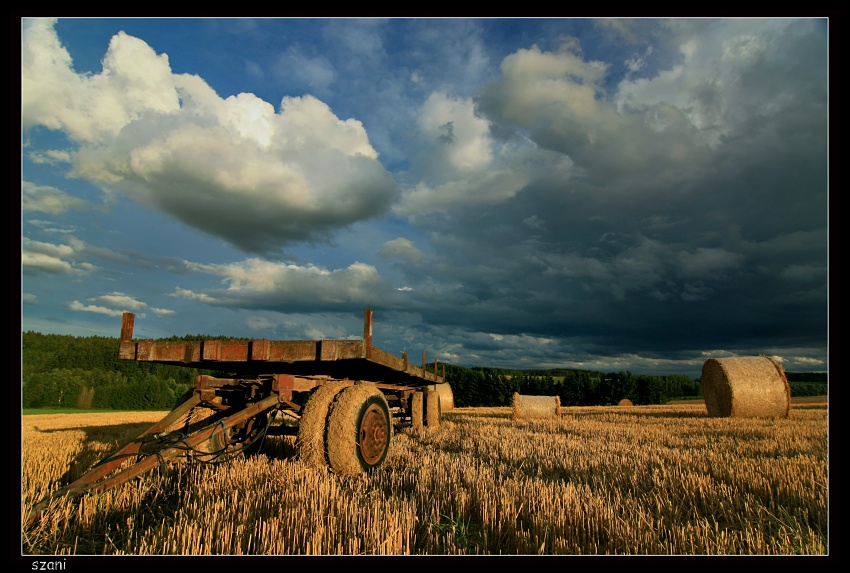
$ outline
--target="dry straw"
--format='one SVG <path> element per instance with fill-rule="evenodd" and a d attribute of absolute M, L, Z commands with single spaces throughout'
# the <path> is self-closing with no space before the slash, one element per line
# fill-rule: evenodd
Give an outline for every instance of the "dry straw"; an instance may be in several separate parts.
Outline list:
<path fill-rule="evenodd" d="M 454 402 L 452 389 L 449 383 L 436 384 L 437 393 L 439 393 L 441 401 L 441 408 L 443 412 L 452 410 L 454 407 Z"/>
<path fill-rule="evenodd" d="M 411 402 L 411 419 L 412 427 L 416 429 L 420 429 L 424 427 L 424 392 L 413 392 L 410 398 Z"/>
<path fill-rule="evenodd" d="M 746 417 L 787 418 L 790 408 L 790 388 L 784 370 L 768 356 L 754 356 L 756 357 L 710 358 L 703 365 L 701 380 L 702 394 L 710 417 Z"/>
<path fill-rule="evenodd" d="M 618 404 L 619 406 L 626 407 L 633 406 L 633 402 L 629 399 L 627 398 L 623 398 L 625 399 L 620 400 Z"/>
<path fill-rule="evenodd" d="M 353 385 L 352 381 L 346 380 L 327 383 L 317 388 L 307 402 L 302 412 L 301 421 L 298 432 L 296 446 L 299 452 L 301 460 L 310 465 L 321 467 L 326 464 L 326 427 L 332 402 L 341 391 Z"/>
<path fill-rule="evenodd" d="M 428 390 L 425 394 L 425 425 L 434 428 L 439 426 L 442 414 L 441 399 L 439 392 L 436 390 Z"/>
<path fill-rule="evenodd" d="M 439 427 L 443 409 L 441 393 L 435 389 L 428 389 L 423 391 L 417 391 L 413 392 L 410 398 L 410 402 L 411 424 L 413 428 L 418 429 L 425 427 Z"/>
<path fill-rule="evenodd" d="M 543 418 L 556 417 L 560 417 L 560 400 L 559 396 L 543 396 L 521 395 L 518 393 L 513 393 L 512 416 L 513 419 Z"/>

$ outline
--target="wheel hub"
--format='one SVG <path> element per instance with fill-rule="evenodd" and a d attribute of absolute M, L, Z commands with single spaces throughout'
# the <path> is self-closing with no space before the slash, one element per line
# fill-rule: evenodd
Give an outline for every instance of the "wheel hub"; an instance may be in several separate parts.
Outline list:
<path fill-rule="evenodd" d="M 389 427 L 385 415 L 381 408 L 373 404 L 367 410 L 362 417 L 359 434 L 359 438 L 361 455 L 364 461 L 371 466 L 380 462 L 389 444 Z"/>

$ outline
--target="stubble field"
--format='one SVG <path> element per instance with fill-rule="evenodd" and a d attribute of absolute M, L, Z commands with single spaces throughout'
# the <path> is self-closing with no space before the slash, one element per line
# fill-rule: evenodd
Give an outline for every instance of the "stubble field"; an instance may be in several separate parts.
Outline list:
<path fill-rule="evenodd" d="M 738 555 L 829 555 L 828 412 L 826 399 L 793 400 L 788 419 L 709 418 L 702 402 L 652 406 L 562 408 L 560 417 L 513 421 L 510 408 L 457 408 L 444 413 L 440 427 L 397 431 L 386 462 L 372 474 L 341 478 L 298 461 L 291 437 L 268 437 L 260 455 L 216 465 L 171 463 L 123 486 L 76 500 L 61 499 L 51 504 L 41 520 L 24 526 L 25 516 L 40 499 L 83 474 L 94 463 L 162 418 L 166 412 L 22 415 L 22 555 Z"/>

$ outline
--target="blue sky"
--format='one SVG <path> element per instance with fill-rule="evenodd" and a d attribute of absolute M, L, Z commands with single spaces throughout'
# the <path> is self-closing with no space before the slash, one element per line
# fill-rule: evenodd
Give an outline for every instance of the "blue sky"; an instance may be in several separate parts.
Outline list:
<path fill-rule="evenodd" d="M 767 354 L 791 371 L 828 370 L 828 21 L 824 19 L 195 19 L 23 18 L 21 35 L 22 77 L 22 331 L 118 337 L 122 311 L 135 312 L 137 338 L 198 334 L 275 339 L 341 339 L 362 337 L 364 308 L 375 312 L 374 343 L 382 349 L 465 366 L 584 369 L 697 375 L 709 357 Z"/>

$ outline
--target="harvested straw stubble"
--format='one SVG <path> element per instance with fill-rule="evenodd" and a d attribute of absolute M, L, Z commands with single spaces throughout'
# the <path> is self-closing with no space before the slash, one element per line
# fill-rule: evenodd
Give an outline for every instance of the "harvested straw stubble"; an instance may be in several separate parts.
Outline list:
<path fill-rule="evenodd" d="M 521 395 L 518 393 L 513 393 L 512 418 L 516 419 L 543 418 L 560 417 L 560 400 L 559 396 L 543 396 Z"/>
<path fill-rule="evenodd" d="M 701 379 L 702 394 L 710 417 L 746 417 L 787 418 L 790 408 L 790 388 L 784 370 L 768 356 L 711 358 L 703 364 Z"/>

